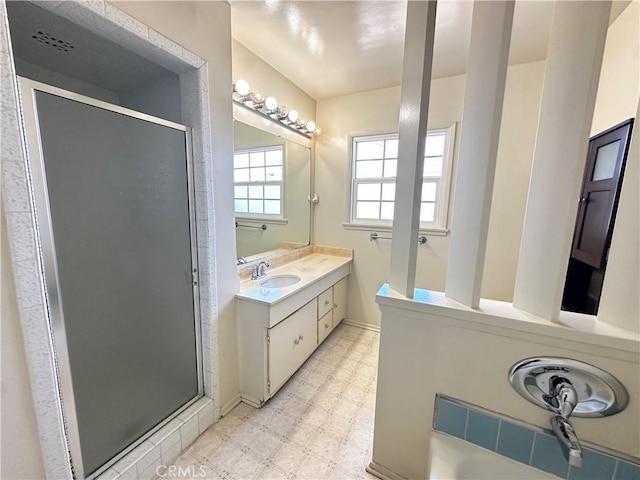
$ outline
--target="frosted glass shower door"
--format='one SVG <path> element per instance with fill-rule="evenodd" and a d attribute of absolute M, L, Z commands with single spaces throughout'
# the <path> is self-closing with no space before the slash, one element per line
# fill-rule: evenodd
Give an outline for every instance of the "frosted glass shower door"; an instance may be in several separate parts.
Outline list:
<path fill-rule="evenodd" d="M 189 170 L 186 128 L 117 108 L 115 112 L 99 102 L 91 104 L 50 93 L 32 89 L 40 147 L 42 191 L 38 192 L 38 217 L 49 220 L 41 223 L 48 293 L 58 349 L 66 343 L 68 366 L 61 362 L 61 377 L 70 373 L 73 399 L 63 389 L 63 399 L 71 436 L 77 431 L 81 453 L 81 463 L 72 450 L 74 463 L 84 477 L 97 470 L 185 404 L 199 396 L 201 389 L 198 364 L 199 338 L 196 319 L 195 255 L 190 207 Z M 63 328 L 64 338 L 61 343 L 55 314 Z"/>

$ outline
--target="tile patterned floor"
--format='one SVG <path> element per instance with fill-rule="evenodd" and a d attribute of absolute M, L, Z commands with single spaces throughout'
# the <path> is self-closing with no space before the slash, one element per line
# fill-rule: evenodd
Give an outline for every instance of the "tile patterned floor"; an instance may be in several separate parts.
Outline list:
<path fill-rule="evenodd" d="M 203 434 L 175 463 L 178 472 L 189 472 L 193 478 L 250 479 L 375 479 L 364 470 L 371 458 L 373 430 L 379 334 L 374 332 L 341 324 L 334 331 L 280 391 L 259 410 L 242 403 Z"/>

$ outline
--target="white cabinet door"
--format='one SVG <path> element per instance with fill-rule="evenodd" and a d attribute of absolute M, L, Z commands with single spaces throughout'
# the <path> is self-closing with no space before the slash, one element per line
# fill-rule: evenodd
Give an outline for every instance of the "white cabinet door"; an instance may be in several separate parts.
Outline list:
<path fill-rule="evenodd" d="M 346 316 L 347 310 L 347 276 L 333 286 L 333 299 L 334 303 L 333 308 L 333 325 L 334 329 Z"/>
<path fill-rule="evenodd" d="M 317 345 L 317 298 L 310 302 L 268 331 L 268 355 L 269 391 L 271 396 L 284 384 L 311 354 L 315 349 Z"/>

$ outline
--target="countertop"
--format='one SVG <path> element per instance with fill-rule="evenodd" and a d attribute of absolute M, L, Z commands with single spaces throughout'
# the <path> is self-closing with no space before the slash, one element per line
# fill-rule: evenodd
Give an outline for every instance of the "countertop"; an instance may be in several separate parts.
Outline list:
<path fill-rule="evenodd" d="M 319 253 L 313 253 L 276 268 L 266 270 L 267 275 L 259 280 L 245 280 L 240 283 L 240 291 L 236 294 L 237 298 L 270 304 L 274 304 L 296 293 L 342 267 L 352 262 L 351 256 L 342 256 Z M 301 278 L 299 282 L 291 286 L 278 288 L 265 288 L 260 286 L 260 282 L 277 275 L 296 275 Z"/>

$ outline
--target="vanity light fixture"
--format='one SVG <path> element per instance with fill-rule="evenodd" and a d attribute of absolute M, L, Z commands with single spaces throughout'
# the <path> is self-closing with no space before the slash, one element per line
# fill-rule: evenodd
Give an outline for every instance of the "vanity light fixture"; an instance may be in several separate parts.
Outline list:
<path fill-rule="evenodd" d="M 276 122 L 309 138 L 313 135 L 321 135 L 321 130 L 316 125 L 314 121 L 308 121 L 301 117 L 296 110 L 290 110 L 283 106 L 279 106 L 276 98 L 270 96 L 266 97 L 256 91 L 252 91 L 247 81 L 243 80 L 237 80 L 233 85 L 233 89 L 232 98 L 234 102 L 244 107 L 254 111 Z"/>

